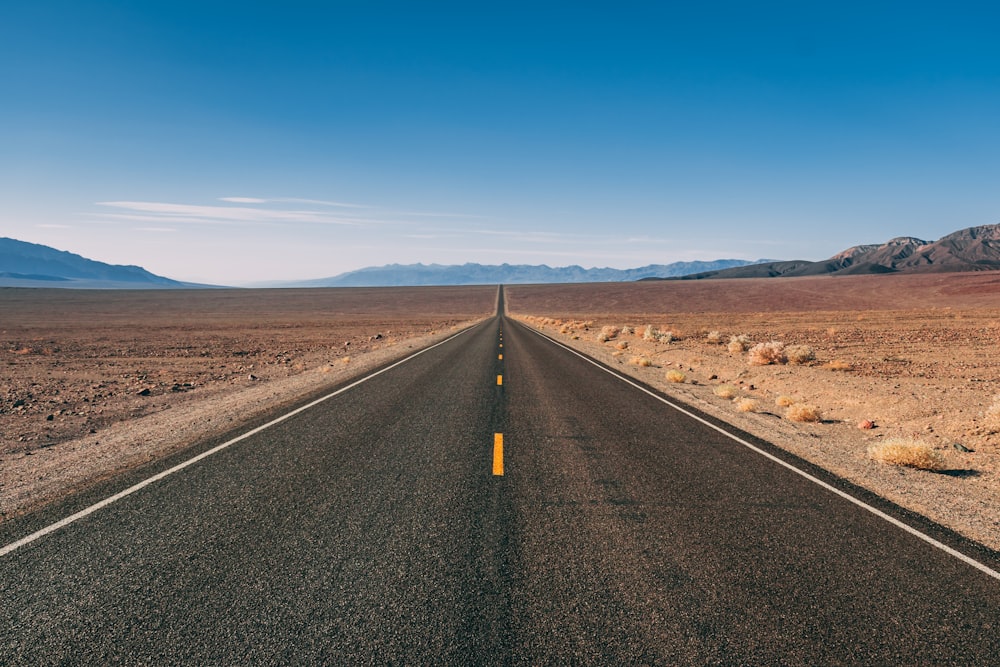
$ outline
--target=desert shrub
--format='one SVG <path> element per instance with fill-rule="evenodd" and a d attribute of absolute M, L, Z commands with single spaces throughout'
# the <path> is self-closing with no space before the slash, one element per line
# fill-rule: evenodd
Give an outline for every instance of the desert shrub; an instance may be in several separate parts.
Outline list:
<path fill-rule="evenodd" d="M 757 365 L 761 366 L 766 365 L 786 363 L 787 359 L 784 349 L 784 344 L 777 341 L 771 341 L 764 343 L 760 343 L 751 348 L 748 353 L 748 360 L 751 365 Z"/>
<path fill-rule="evenodd" d="M 795 403 L 794 399 L 786 395 L 780 395 L 775 399 L 775 404 L 780 407 L 789 407 Z"/>
<path fill-rule="evenodd" d="M 643 340 L 650 342 L 655 342 L 657 338 L 657 332 L 655 328 L 651 325 L 646 325 L 643 335 Z"/>
<path fill-rule="evenodd" d="M 817 422 L 821 421 L 821 415 L 819 411 L 815 406 L 797 403 L 788 407 L 785 415 L 788 420 L 796 422 Z"/>
<path fill-rule="evenodd" d="M 708 343 L 713 344 L 722 344 L 723 340 L 723 333 L 714 330 L 707 333 L 706 338 Z"/>
<path fill-rule="evenodd" d="M 656 334 L 656 341 L 663 343 L 670 343 L 674 340 L 674 336 L 673 332 L 660 332 Z"/>
<path fill-rule="evenodd" d="M 938 470 L 944 467 L 943 457 L 928 444 L 915 440 L 899 438 L 895 438 L 871 446 L 868 450 L 869 457 L 874 460 L 891 465 L 905 466 L 925 470 Z"/>
<path fill-rule="evenodd" d="M 833 360 L 823 365 L 822 368 L 833 371 L 846 371 L 851 369 L 851 365 L 841 360 Z"/>
<path fill-rule="evenodd" d="M 653 365 L 652 361 L 645 357 L 639 356 L 635 356 L 630 359 L 629 363 L 641 367 L 649 367 Z"/>
<path fill-rule="evenodd" d="M 625 336 L 630 335 L 634 335 L 635 329 L 630 326 L 626 325 L 621 328 L 621 335 Z"/>
<path fill-rule="evenodd" d="M 623 350 L 627 349 L 629 345 L 627 341 L 621 340 L 616 343 L 615 346 L 618 350 Z"/>
<path fill-rule="evenodd" d="M 666 376 L 667 381 L 674 383 L 683 383 L 687 380 L 686 376 L 683 372 L 674 369 L 667 371 Z"/>
<path fill-rule="evenodd" d="M 742 335 L 732 335 L 727 348 L 730 353 L 741 354 L 749 348 L 751 342 L 748 336 L 740 334 Z"/>
<path fill-rule="evenodd" d="M 815 351 L 809 345 L 788 345 L 784 350 L 788 363 L 795 364 L 804 364 L 815 360 Z"/>
<path fill-rule="evenodd" d="M 728 384 L 722 384 L 717 386 L 714 390 L 715 395 L 728 400 L 735 398 L 739 392 L 735 386 Z"/>
<path fill-rule="evenodd" d="M 758 403 L 756 400 L 749 398 L 742 398 L 735 401 L 737 409 L 741 412 L 758 412 Z"/>
<path fill-rule="evenodd" d="M 564 325 L 560 328 L 559 333 L 563 334 L 567 334 L 572 332 L 572 330 L 569 325 Z"/>

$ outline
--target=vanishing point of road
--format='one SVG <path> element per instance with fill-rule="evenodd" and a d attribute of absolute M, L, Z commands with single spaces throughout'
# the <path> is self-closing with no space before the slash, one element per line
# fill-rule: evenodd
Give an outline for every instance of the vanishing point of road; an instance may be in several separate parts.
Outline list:
<path fill-rule="evenodd" d="M 173 459 L 0 526 L 0 665 L 63 664 L 424 664 L 447 665 L 643 664 L 824 665 L 1000 664 L 1000 566 L 996 554 L 866 494 L 730 427 L 677 410 L 660 397 L 503 316 L 503 291 L 497 316 L 271 423 L 247 425 L 248 435 L 207 443 Z"/>

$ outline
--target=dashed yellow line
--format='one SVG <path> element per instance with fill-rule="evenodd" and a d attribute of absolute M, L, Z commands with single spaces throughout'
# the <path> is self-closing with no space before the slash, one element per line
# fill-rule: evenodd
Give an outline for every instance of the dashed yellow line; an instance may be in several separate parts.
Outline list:
<path fill-rule="evenodd" d="M 503 384 L 503 376 L 501 375 L 497 375 L 497 385 L 500 386 Z"/>
<path fill-rule="evenodd" d="M 501 354 L 498 355 L 498 360 L 502 360 L 503 359 L 503 355 Z"/>
<path fill-rule="evenodd" d="M 493 459 L 492 472 L 494 476 L 504 476 L 503 457 L 503 433 L 495 433 L 494 436 Z"/>

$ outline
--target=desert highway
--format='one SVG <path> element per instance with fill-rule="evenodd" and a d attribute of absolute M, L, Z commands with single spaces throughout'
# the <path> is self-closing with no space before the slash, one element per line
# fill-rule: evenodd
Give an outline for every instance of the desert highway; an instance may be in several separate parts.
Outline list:
<path fill-rule="evenodd" d="M 214 442 L 0 527 L 0 665 L 63 664 L 433 664 L 450 665 L 639 664 L 828 665 L 1000 664 L 1000 582 L 996 555 L 783 456 L 832 486 L 828 488 L 747 446 L 776 451 L 730 428 L 741 443 L 500 314 L 444 342 L 241 439 Z M 919 534 L 901 529 L 871 507 L 913 527 Z M 861 497 L 871 508 L 859 506 L 831 488 Z M 172 468 L 199 453 L 209 454 L 183 467 Z M 133 488 L 159 471 L 167 474 Z"/>

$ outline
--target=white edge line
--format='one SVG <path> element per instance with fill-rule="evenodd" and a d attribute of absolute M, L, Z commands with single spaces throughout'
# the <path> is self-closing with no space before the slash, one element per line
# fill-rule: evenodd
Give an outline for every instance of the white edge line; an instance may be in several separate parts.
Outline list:
<path fill-rule="evenodd" d="M 26 545 L 98 511 L 107 506 L 237 443 L 282 422 L 327 400 L 345 392 L 420 355 L 463 335 L 479 324 L 479 322 L 435 344 L 420 350 L 384 368 L 361 378 L 333 392 L 278 417 L 271 421 L 212 448 L 83 509 L 18 540 L 0 548 L 0 558 Z"/>
<path fill-rule="evenodd" d="M 524 324 L 526 329 L 581 358 L 594 366 L 658 400 L 672 408 L 728 437 L 740 444 L 860 507 L 914 536 L 975 568 L 995 579 L 1000 580 L 1000 572 L 962 553 L 880 510 L 750 443 L 638 384 L 606 367 L 595 360 L 554 339 Z"/>

